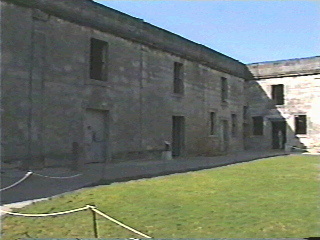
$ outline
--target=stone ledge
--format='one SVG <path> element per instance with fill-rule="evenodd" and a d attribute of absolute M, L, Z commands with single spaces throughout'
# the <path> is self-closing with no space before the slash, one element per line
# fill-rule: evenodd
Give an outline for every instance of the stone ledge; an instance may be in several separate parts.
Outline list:
<path fill-rule="evenodd" d="M 143 21 L 142 19 L 135 18 L 131 16 L 89 0 L 68 1 L 62 0 L 48 1 L 50 0 L 4 0 L 4 1 L 26 7 L 40 10 L 43 12 L 74 23 L 79 25 L 96 29 L 101 31 L 110 33 L 122 38 L 143 44 L 149 47 L 161 50 L 179 56 L 188 60 L 195 61 L 218 71 L 227 73 L 231 75 L 245 79 L 250 79 L 251 75 L 246 66 L 241 62 L 205 46 L 192 41 Z"/>
<path fill-rule="evenodd" d="M 315 56 L 313 57 L 303 58 L 283 60 L 267 62 L 263 62 L 257 63 L 247 64 L 248 68 L 253 75 L 253 79 L 279 78 L 284 77 L 304 76 L 309 75 L 313 75 L 320 74 L 320 56 Z"/>

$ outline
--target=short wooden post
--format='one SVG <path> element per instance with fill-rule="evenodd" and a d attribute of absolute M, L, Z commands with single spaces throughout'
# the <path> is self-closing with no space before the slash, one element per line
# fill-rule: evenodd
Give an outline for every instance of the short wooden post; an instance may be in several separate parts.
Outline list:
<path fill-rule="evenodd" d="M 98 232 L 96 218 L 96 213 L 91 207 L 90 209 L 92 213 L 93 219 L 93 224 L 94 238 L 98 238 Z"/>

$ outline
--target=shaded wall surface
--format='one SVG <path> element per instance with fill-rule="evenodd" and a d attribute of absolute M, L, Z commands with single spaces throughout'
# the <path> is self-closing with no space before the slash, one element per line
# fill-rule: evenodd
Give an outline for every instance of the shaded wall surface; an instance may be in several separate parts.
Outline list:
<path fill-rule="evenodd" d="M 94 112 L 106 116 L 105 127 L 106 156 L 115 161 L 127 159 L 159 157 L 164 148 L 164 141 L 172 142 L 172 116 L 183 116 L 185 120 L 184 143 L 183 155 L 216 155 L 243 149 L 242 123 L 232 124 L 231 115 L 235 114 L 239 123 L 243 122 L 244 90 L 245 75 L 249 74 L 245 65 L 233 59 L 158 28 L 144 24 L 139 20 L 87 1 L 58 1 L 1 1 L 2 47 L 2 127 L 2 160 L 26 160 L 30 165 L 54 159 L 62 164 L 72 158 L 72 145 L 75 141 L 80 144 L 80 154 L 83 162 L 86 157 L 86 131 L 88 114 Z M 90 42 L 92 37 L 108 43 L 108 69 L 105 81 L 101 81 L 90 79 Z M 183 68 L 184 94 L 173 94 L 174 62 L 182 63 Z M 221 102 L 221 78 L 227 79 L 228 100 Z M 234 129 L 235 133 L 228 132 L 227 143 L 220 126 L 221 121 L 226 121 L 229 129 Z M 104 20 L 98 24 L 94 22 L 83 24 L 84 19 L 98 19 L 94 14 L 103 15 Z M 215 113 L 213 133 L 211 127 L 210 111 Z M 66 10 L 81 14 L 74 20 Z M 123 34 L 123 28 L 131 29 L 125 37 Z M 110 24 L 110 32 L 105 29 L 105 24 Z M 149 34 L 150 38 L 144 39 L 145 34 Z M 82 4 L 86 6 L 86 11 L 81 8 Z M 115 32 L 118 25 L 121 32 Z M 134 39 L 133 34 L 139 34 Z M 227 148 L 221 147 L 227 144 Z"/>

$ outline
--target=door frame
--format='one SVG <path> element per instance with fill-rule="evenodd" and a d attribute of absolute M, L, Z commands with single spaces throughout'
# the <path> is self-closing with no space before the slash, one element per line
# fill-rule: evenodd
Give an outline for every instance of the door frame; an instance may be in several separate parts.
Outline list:
<path fill-rule="evenodd" d="M 271 143 L 272 149 L 285 149 L 285 144 L 287 140 L 287 124 L 285 119 L 281 119 L 277 120 L 272 120 L 271 123 Z M 282 144 L 280 144 L 280 140 L 278 134 L 279 131 L 283 132 L 282 133 Z"/>
<path fill-rule="evenodd" d="M 227 119 L 221 118 L 220 121 L 220 150 L 223 152 L 227 152 L 229 149 L 229 121 Z"/>
<path fill-rule="evenodd" d="M 103 155 L 103 161 L 100 162 L 103 163 L 110 163 L 111 161 L 111 155 L 110 136 L 110 111 L 108 110 L 96 108 L 87 107 L 86 109 L 85 107 L 85 114 L 83 124 L 83 131 L 85 132 L 88 125 L 87 120 L 88 119 L 87 116 L 88 111 L 94 111 L 103 113 L 105 117 L 104 118 L 103 125 L 104 123 L 104 133 L 105 141 Z M 85 148 L 84 151 L 85 156 L 87 156 L 87 153 Z M 85 159 L 85 163 L 91 163 L 86 159 Z M 84 135 L 84 139 L 85 138 L 85 134 Z"/>
<path fill-rule="evenodd" d="M 184 155 L 185 151 L 185 117 L 183 116 L 172 116 L 172 156 L 175 157 L 180 157 Z"/>

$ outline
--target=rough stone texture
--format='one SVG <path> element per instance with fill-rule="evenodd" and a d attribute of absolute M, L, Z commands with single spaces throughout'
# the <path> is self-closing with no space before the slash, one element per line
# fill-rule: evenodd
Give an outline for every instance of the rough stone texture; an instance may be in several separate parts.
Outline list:
<path fill-rule="evenodd" d="M 320 74 L 320 56 L 312 57 L 295 59 L 285 60 L 273 61 L 257 63 L 247 64 L 250 71 L 254 76 L 255 80 L 256 79 L 264 78 L 263 79 L 269 78 L 293 76 L 307 75 L 314 74 Z"/>
<path fill-rule="evenodd" d="M 285 116 L 288 120 L 288 140 L 297 141 L 290 130 L 293 124 L 292 115 L 305 112 L 308 116 L 308 134 L 297 140 L 308 146 L 319 143 L 319 119 L 315 108 L 319 105 L 319 81 L 315 79 L 319 71 L 319 57 L 306 59 L 253 64 L 248 66 L 220 53 L 135 18 L 87 0 L 68 1 L 64 0 L 51 1 L 47 0 L 1 0 L 1 86 L 2 116 L 1 131 L 2 161 L 22 160 L 26 167 L 30 165 L 38 166 L 52 161 L 60 165 L 68 164 L 72 158 L 72 146 L 74 142 L 80 143 L 79 155 L 81 163 L 86 163 L 86 152 L 85 141 L 88 112 L 93 111 L 106 115 L 106 161 L 117 161 L 141 159 L 159 158 L 165 149 L 164 141 L 172 142 L 173 116 L 183 116 L 185 120 L 185 138 L 183 155 L 192 156 L 204 155 L 208 156 L 240 151 L 245 147 L 270 149 L 270 118 Z M 106 82 L 90 79 L 90 41 L 92 37 L 108 43 L 108 69 Z M 270 87 L 273 83 L 286 85 L 286 106 L 276 109 L 270 99 Z M 184 94 L 173 94 L 174 62 L 183 63 Z M 260 115 L 265 116 L 265 135 L 260 137 L 252 137 L 250 117 Z M 221 102 L 221 77 L 226 78 L 228 83 L 228 98 L 226 102 Z M 222 125 L 227 120 L 228 149 L 224 149 Z M 210 135 L 210 112 L 216 112 L 214 135 Z M 237 115 L 236 134 L 231 136 L 232 123 L 231 118 L 232 113 Z M 243 113 L 243 106 L 249 106 L 249 117 L 244 120 Z"/>
<path fill-rule="evenodd" d="M 265 120 L 265 134 L 262 136 L 252 136 L 249 140 L 248 145 L 266 149 L 271 148 L 271 124 L 270 119 L 279 118 L 284 118 L 287 123 L 287 145 L 292 146 L 312 148 L 320 145 L 320 117 L 319 113 L 320 99 L 320 57 L 313 57 L 308 58 L 287 60 L 249 64 L 248 66 L 254 76 L 254 80 L 247 81 L 246 86 L 248 94 L 248 100 L 250 103 L 250 112 L 251 116 L 264 116 Z M 271 94 L 271 85 L 284 84 L 284 105 L 274 105 Z M 295 131 L 294 116 L 300 114 L 307 115 L 307 134 L 303 134 L 295 135 Z"/>
<path fill-rule="evenodd" d="M 231 114 L 236 114 L 241 123 L 244 97 L 244 79 L 240 77 L 246 69 L 245 65 L 212 50 L 203 48 L 173 34 L 171 40 L 167 32 L 148 26 L 147 32 L 163 38 L 169 46 L 170 41 L 184 50 L 185 58 L 165 48 L 161 50 L 159 46 L 153 46 L 117 36 L 113 33 L 104 32 L 71 22 L 42 11 L 14 4 L 17 1 L 1 1 L 3 34 L 2 35 L 2 74 L 3 82 L 2 91 L 3 105 L 2 134 L 3 160 L 25 160 L 29 164 L 36 164 L 53 159 L 61 164 L 67 163 L 71 159 L 72 142 L 84 143 L 84 134 L 86 109 L 105 110 L 108 114 L 108 147 L 112 161 L 118 161 L 139 158 L 159 157 L 164 149 L 164 141 L 172 142 L 172 116 L 185 116 L 185 155 L 189 156 L 222 154 L 219 124 L 220 119 L 227 120 L 231 130 Z M 91 80 L 89 76 L 90 42 L 91 37 L 108 42 L 108 81 Z M 183 95 L 173 93 L 174 62 L 181 62 L 184 67 L 184 84 L 185 91 Z M 230 138 L 228 152 L 243 150 L 242 127 L 239 123 L 237 136 Z M 217 69 L 209 67 L 206 62 L 190 61 L 194 59 L 189 46 L 205 54 L 214 61 L 218 61 L 215 65 Z M 220 81 L 221 77 L 227 78 L 229 85 L 229 98 L 227 104 L 221 105 Z M 210 137 L 209 119 L 211 110 L 217 113 L 216 134 Z M 235 67 L 239 69 L 239 74 L 229 74 L 235 71 Z M 85 155 L 81 149 L 82 162 Z M 55 1 L 63 4 L 70 1 Z M 219 70 L 222 65 L 225 71 Z"/>
<path fill-rule="evenodd" d="M 31 63 L 30 58 L 31 36 L 31 30 L 32 21 L 31 12 L 21 8 L 1 2 L 1 90 L 2 111 L 1 116 L 2 124 L 1 128 L 2 132 L 2 156 L 7 155 L 14 156 L 18 158 L 27 158 L 30 139 L 30 133 L 29 129 L 30 121 L 30 87 L 30 68 Z M 16 19 L 23 19 L 23 21 L 16 21 Z M 4 20 L 8 23 L 15 23 L 13 24 L 5 24 Z M 19 45 L 19 51 L 16 50 Z"/>
<path fill-rule="evenodd" d="M 24 6 L 39 9 L 53 16 L 70 21 L 79 25 L 99 30 L 103 32 L 107 32 L 120 37 L 171 53 L 178 56 L 210 66 L 212 68 L 243 78 L 250 76 L 250 73 L 244 65 L 238 61 L 202 45 L 195 43 L 175 34 L 147 23 L 142 20 L 101 5 L 90 0 L 79 0 L 75 1 L 57 0 L 53 1 L 45 0 L 32 0 L 28 1 L 20 0 L 1 0 Z"/>

